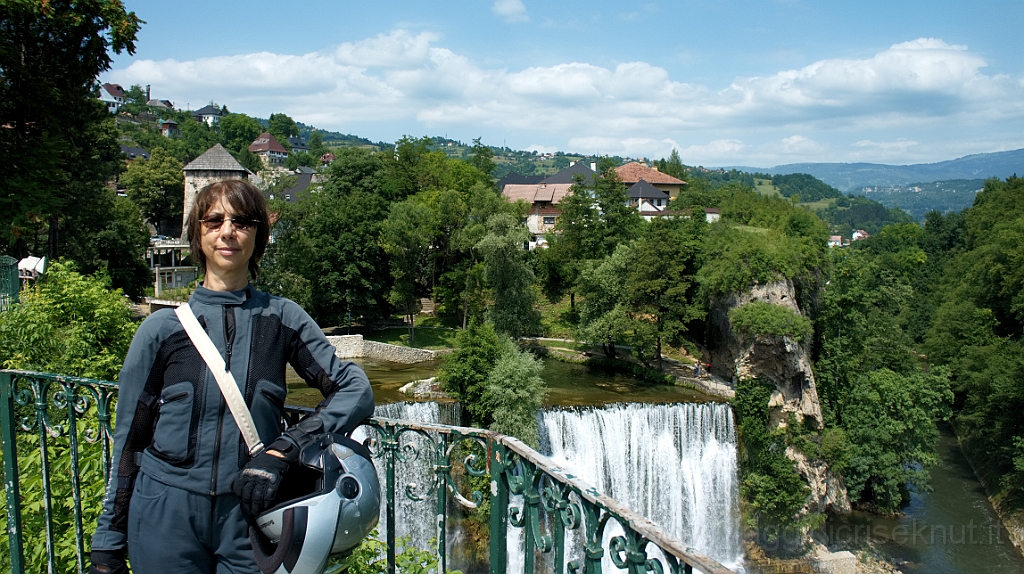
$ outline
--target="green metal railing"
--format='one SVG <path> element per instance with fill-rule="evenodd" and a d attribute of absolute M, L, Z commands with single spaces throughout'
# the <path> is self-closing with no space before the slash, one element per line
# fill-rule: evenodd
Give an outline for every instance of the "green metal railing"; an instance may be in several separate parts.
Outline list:
<path fill-rule="evenodd" d="M 396 573 L 397 524 L 400 495 L 417 504 L 435 504 L 438 572 L 446 572 L 452 543 L 447 538 L 465 516 L 486 502 L 489 506 L 488 527 L 489 574 L 506 574 L 511 559 L 525 572 L 551 572 L 555 574 L 601 574 L 603 560 L 631 574 L 684 574 L 697 570 L 710 574 L 724 574 L 731 571 L 673 539 L 652 522 L 626 508 L 515 439 L 486 430 L 373 417 L 365 422 L 366 440 L 384 473 L 385 500 L 384 521 L 389 573 Z M 85 572 L 88 526 L 94 525 L 110 464 L 113 410 L 117 394 L 117 383 L 25 371 L 0 370 L 0 424 L 2 428 L 8 549 L 0 554 L 15 574 L 45 570 L 49 572 Z M 397 484 L 404 466 L 416 463 L 426 469 L 422 481 Z M 522 539 L 521 555 L 509 557 L 507 539 L 510 532 Z M 288 407 L 288 417 L 295 420 L 310 409 Z"/>
<path fill-rule="evenodd" d="M 20 283 L 17 266 L 18 261 L 12 257 L 3 254 L 0 258 L 0 312 L 7 310 L 12 305 L 18 302 L 18 297 L 20 289 Z"/>

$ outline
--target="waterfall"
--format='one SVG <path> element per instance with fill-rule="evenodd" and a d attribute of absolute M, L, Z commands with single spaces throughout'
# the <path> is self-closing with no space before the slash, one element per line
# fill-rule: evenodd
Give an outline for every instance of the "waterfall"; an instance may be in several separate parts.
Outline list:
<path fill-rule="evenodd" d="M 658 524 L 682 543 L 727 565 L 739 566 L 742 555 L 740 546 L 737 471 L 737 443 L 731 408 L 723 404 L 680 404 L 666 405 L 633 403 L 590 409 L 549 410 L 541 413 L 541 451 L 606 494 Z"/>

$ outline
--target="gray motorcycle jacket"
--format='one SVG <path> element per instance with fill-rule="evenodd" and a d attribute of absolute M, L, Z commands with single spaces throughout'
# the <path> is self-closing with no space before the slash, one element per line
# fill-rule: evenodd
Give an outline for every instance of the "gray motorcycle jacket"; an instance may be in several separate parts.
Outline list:
<path fill-rule="evenodd" d="M 174 487 L 209 496 L 231 494 L 231 483 L 250 459 L 247 448 L 215 379 L 171 309 L 157 310 L 141 324 L 130 346 L 120 376 L 111 470 L 102 511 L 92 543 L 92 549 L 119 550 L 126 548 L 128 509 L 137 472 Z M 309 386 L 319 389 L 324 397 L 315 410 L 326 430 L 347 434 L 373 413 L 373 395 L 366 375 L 356 364 L 340 361 L 319 326 L 294 302 L 247 287 L 235 292 L 212 291 L 199 286 L 188 303 L 222 356 L 242 392 L 263 443 L 268 444 L 282 434 L 282 413 L 287 391 L 284 377 L 288 363 Z"/>

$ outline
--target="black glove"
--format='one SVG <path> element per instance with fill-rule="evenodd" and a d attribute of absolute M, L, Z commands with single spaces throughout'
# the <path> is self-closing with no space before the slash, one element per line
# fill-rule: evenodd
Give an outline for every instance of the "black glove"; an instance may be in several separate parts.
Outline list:
<path fill-rule="evenodd" d="M 91 566 L 89 572 L 91 574 L 130 574 L 125 559 L 125 554 L 124 550 L 118 551 L 93 550 L 90 555 Z"/>
<path fill-rule="evenodd" d="M 275 499 L 283 478 L 298 460 L 300 452 L 305 445 L 313 441 L 323 428 L 323 422 L 316 416 L 310 416 L 290 428 L 263 451 L 246 464 L 232 485 L 233 492 L 239 498 L 243 511 L 250 516 L 254 517 L 275 505 Z"/>
<path fill-rule="evenodd" d="M 243 511 L 248 515 L 254 517 L 273 506 L 276 495 L 282 480 L 294 462 L 298 460 L 299 448 L 290 440 L 283 437 L 278 439 L 245 465 L 238 477 L 232 482 L 232 490 L 239 499 Z M 271 450 L 281 455 L 271 454 Z"/>

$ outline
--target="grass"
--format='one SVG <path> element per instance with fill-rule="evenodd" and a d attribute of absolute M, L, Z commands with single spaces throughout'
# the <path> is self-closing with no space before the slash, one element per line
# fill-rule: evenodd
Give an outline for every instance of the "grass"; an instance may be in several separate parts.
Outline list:
<path fill-rule="evenodd" d="M 812 211 L 818 211 L 826 209 L 830 207 L 836 200 L 836 198 L 826 198 L 813 202 L 802 202 L 797 205 L 801 206 L 806 207 Z"/>
<path fill-rule="evenodd" d="M 542 336 L 546 337 L 572 339 L 574 338 L 577 321 L 570 309 L 569 296 L 564 297 L 559 303 L 552 303 L 544 296 L 540 294 L 537 307 L 541 314 L 541 320 Z M 581 299 L 577 297 L 577 305 Z"/>
<path fill-rule="evenodd" d="M 761 195 L 768 196 L 781 196 L 781 192 L 776 187 L 772 185 L 770 179 L 763 179 L 755 178 L 755 191 Z"/>

